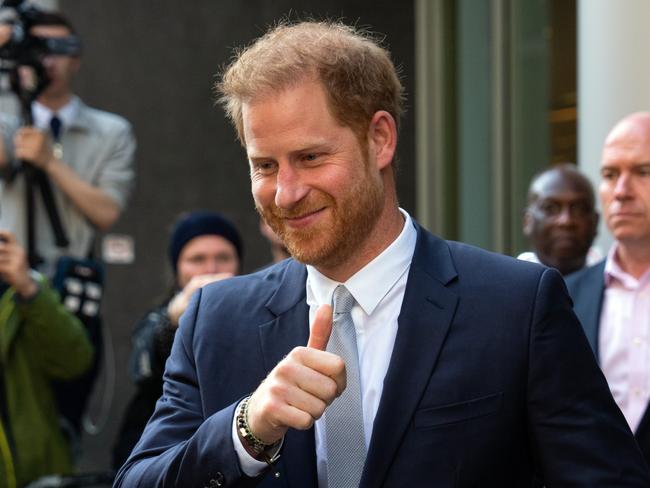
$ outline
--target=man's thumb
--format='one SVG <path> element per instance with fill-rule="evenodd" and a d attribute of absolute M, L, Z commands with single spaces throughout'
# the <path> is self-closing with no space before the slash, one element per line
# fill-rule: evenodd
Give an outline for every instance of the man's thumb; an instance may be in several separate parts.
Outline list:
<path fill-rule="evenodd" d="M 312 326 L 308 342 L 307 347 L 313 348 L 321 350 L 325 350 L 332 330 L 332 309 L 330 305 L 321 305 L 317 310 L 314 322 Z"/>

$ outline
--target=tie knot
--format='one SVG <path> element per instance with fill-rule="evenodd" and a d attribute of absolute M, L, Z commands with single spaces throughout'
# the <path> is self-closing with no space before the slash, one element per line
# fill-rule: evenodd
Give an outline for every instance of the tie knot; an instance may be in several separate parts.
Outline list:
<path fill-rule="evenodd" d="M 333 295 L 333 310 L 334 314 L 339 314 L 350 313 L 353 306 L 354 306 L 355 300 L 351 293 L 347 289 L 344 285 L 338 285 L 335 289 Z"/>
<path fill-rule="evenodd" d="M 50 120 L 50 127 L 53 138 L 58 141 L 60 137 L 61 128 L 62 124 L 61 120 L 57 115 L 53 115 Z"/>

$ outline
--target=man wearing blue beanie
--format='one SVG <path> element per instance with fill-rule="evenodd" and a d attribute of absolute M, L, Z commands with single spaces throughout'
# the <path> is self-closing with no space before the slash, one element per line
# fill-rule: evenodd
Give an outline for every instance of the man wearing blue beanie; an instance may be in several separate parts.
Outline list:
<path fill-rule="evenodd" d="M 186 308 L 193 293 L 205 284 L 234 276 L 240 269 L 243 247 L 240 235 L 233 223 L 221 214 L 208 211 L 195 211 L 182 214 L 174 224 L 170 237 L 168 249 L 171 267 L 174 274 L 174 282 L 166 299 L 147 313 L 136 326 L 133 337 L 133 348 L 130 361 L 131 373 L 137 389 L 125 412 L 123 421 L 113 453 L 113 464 L 117 468 L 123 464 L 142 432 L 155 407 L 156 402 L 162 393 L 162 378 L 166 360 L 170 353 L 179 318 Z"/>

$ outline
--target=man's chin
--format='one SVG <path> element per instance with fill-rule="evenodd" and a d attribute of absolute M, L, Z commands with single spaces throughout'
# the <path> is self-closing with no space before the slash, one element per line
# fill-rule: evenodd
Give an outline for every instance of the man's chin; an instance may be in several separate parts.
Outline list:
<path fill-rule="evenodd" d="M 574 243 L 566 243 L 566 245 L 562 245 L 562 244 L 554 246 L 552 250 L 551 254 L 563 258 L 570 258 L 577 255 L 580 255 L 581 251 Z"/>
<path fill-rule="evenodd" d="M 618 229 L 617 232 L 612 232 L 612 234 L 616 241 L 617 241 L 623 245 L 637 246 L 641 244 L 646 245 L 650 240 L 650 236 L 645 233 L 639 232 L 638 229 Z"/>
<path fill-rule="evenodd" d="M 292 257 L 298 261 L 304 264 L 316 265 L 322 257 L 322 250 L 306 242 L 298 242 L 289 240 L 285 240 L 285 244 Z"/>
<path fill-rule="evenodd" d="M 288 251 L 294 259 L 304 264 L 316 267 L 330 267 L 335 266 L 341 260 L 338 252 L 328 247 L 326 242 L 317 239 L 316 242 L 312 241 L 298 242 L 294 242 L 285 241 Z"/>

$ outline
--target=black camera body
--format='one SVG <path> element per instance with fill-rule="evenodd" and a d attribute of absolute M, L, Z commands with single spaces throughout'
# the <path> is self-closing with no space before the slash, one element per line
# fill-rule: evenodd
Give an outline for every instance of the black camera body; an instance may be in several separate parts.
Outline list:
<path fill-rule="evenodd" d="M 79 56 L 81 52 L 81 43 L 79 38 L 75 35 L 59 38 L 43 38 L 30 34 L 31 27 L 39 24 L 38 19 L 45 12 L 27 3 L 23 0 L 4 0 L 0 5 L 0 24 L 11 25 L 11 36 L 9 41 L 0 47 L 0 71 L 11 72 L 16 70 L 20 66 L 30 66 L 35 70 L 39 79 L 37 84 L 39 91 L 47 86 L 46 74 L 42 66 L 42 59 L 48 55 L 56 55 Z"/>

